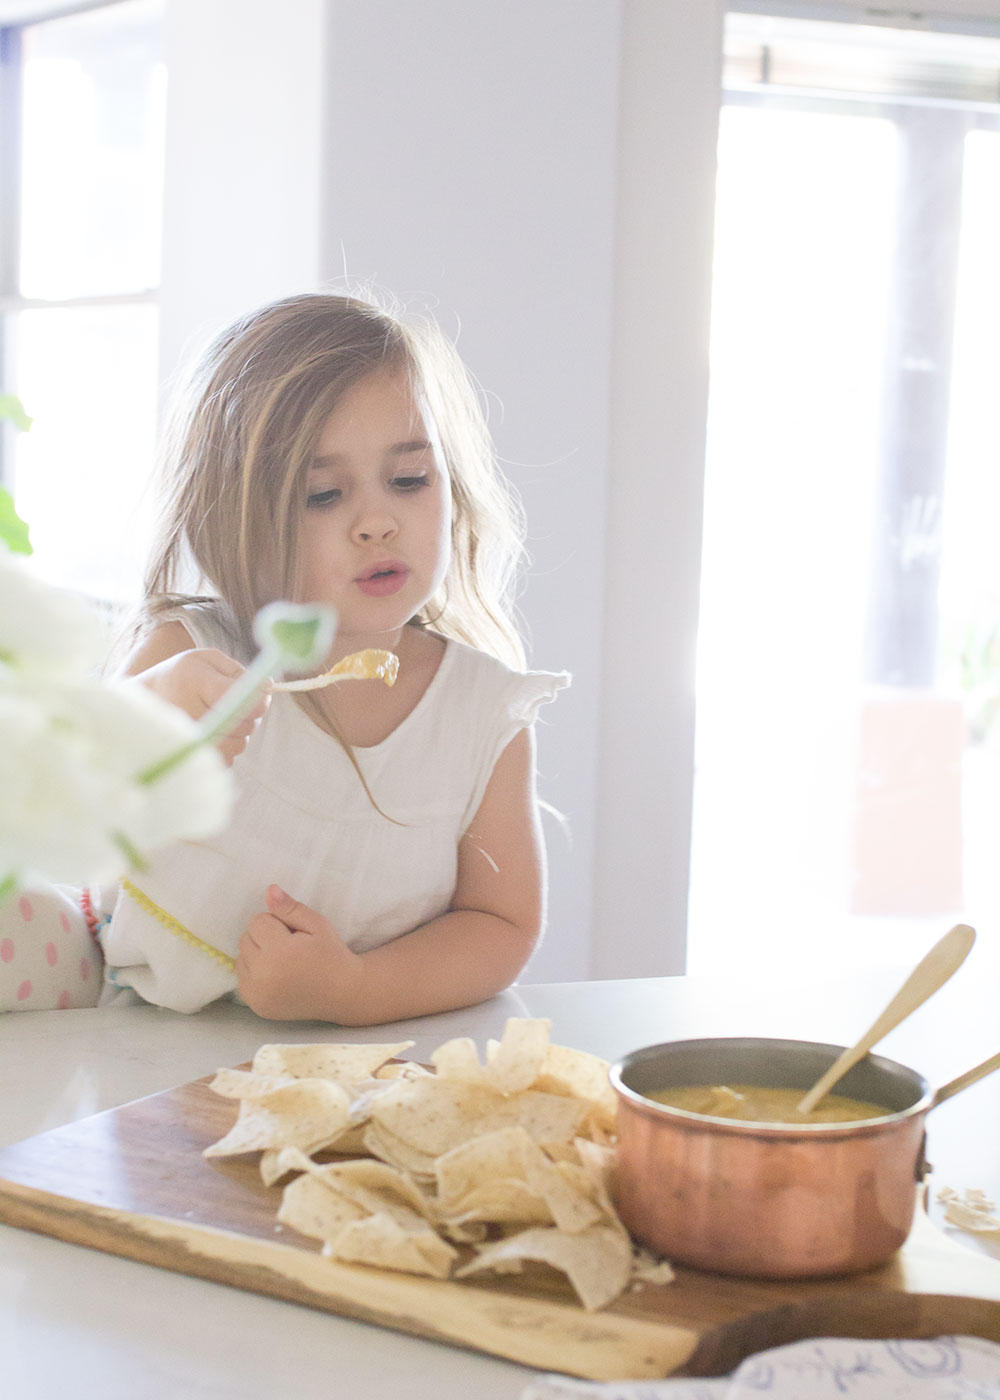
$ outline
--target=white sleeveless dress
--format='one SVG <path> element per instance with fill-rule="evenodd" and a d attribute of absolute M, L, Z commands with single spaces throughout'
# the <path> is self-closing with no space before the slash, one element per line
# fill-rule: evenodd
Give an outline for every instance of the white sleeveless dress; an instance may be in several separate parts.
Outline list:
<path fill-rule="evenodd" d="M 533 724 L 540 706 L 570 682 L 567 674 L 514 672 L 489 655 L 448 640 L 439 668 L 418 705 L 381 744 L 354 749 L 360 768 L 384 816 L 374 808 L 340 744 L 313 724 L 288 692 L 273 694 L 269 710 L 234 768 L 239 796 L 228 828 L 212 839 L 174 844 L 124 884 L 102 942 L 106 959 L 106 1003 L 117 1001 L 126 987 L 143 999 L 181 1012 L 193 1012 L 236 989 L 233 967 L 238 941 L 251 917 L 265 909 L 264 891 L 271 882 L 327 916 L 352 950 L 363 952 L 392 940 L 448 910 L 456 882 L 458 844 L 480 805 L 497 758 L 518 731 Z M 178 614 L 197 646 L 235 650 L 217 605 L 191 605 Z"/>

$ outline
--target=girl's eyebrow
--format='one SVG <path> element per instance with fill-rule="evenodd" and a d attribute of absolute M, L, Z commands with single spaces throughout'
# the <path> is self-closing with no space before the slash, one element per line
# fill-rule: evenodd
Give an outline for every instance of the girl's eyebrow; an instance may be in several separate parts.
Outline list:
<path fill-rule="evenodd" d="M 424 438 L 405 441 L 395 444 L 390 449 L 390 454 L 394 456 L 402 456 L 413 453 L 425 451 L 431 449 L 431 444 L 429 440 Z"/>
<path fill-rule="evenodd" d="M 425 451 L 431 449 L 431 442 L 427 439 L 414 439 L 400 442 L 392 445 L 388 450 L 389 455 L 400 457 L 413 453 Z M 315 457 L 310 470 L 319 470 L 343 465 L 345 461 L 345 454 L 336 453 Z"/>

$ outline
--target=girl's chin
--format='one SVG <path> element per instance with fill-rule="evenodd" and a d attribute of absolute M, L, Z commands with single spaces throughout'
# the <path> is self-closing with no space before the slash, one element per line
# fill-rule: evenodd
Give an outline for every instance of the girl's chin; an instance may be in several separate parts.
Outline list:
<path fill-rule="evenodd" d="M 336 599 L 314 596 L 309 601 L 328 605 L 336 610 L 338 619 L 335 647 L 343 654 L 369 646 L 391 649 L 403 630 L 415 617 L 426 600 L 414 596 L 412 590 L 402 590 L 384 597 L 361 596 Z"/>
<path fill-rule="evenodd" d="M 409 617 L 383 625 L 364 624 L 343 614 L 339 614 L 335 643 L 335 649 L 342 654 L 371 647 L 393 650 L 398 643 L 405 627 L 409 621 Z"/>

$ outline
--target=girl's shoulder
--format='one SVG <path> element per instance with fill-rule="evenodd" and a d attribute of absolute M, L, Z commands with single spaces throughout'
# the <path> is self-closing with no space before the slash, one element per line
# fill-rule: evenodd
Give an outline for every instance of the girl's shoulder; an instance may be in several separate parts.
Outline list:
<path fill-rule="evenodd" d="M 158 621 L 142 637 L 123 658 L 122 669 L 124 674 L 132 676 L 139 674 L 194 646 L 191 636 L 179 620 Z"/>
<path fill-rule="evenodd" d="M 201 599 L 176 605 L 157 614 L 156 621 L 157 632 L 166 626 L 173 628 L 183 627 L 196 648 L 217 648 L 245 665 L 252 657 L 241 653 L 246 651 L 241 642 L 235 618 L 227 604 L 217 599 Z"/>

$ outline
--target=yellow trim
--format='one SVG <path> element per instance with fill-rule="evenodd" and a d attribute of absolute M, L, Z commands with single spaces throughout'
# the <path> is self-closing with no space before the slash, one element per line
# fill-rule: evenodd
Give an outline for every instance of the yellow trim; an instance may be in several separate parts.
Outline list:
<path fill-rule="evenodd" d="M 193 947 L 209 956 L 230 971 L 235 971 L 235 960 L 194 934 L 133 884 L 128 878 L 122 880 L 122 888 L 138 905 L 166 928 Z"/>

